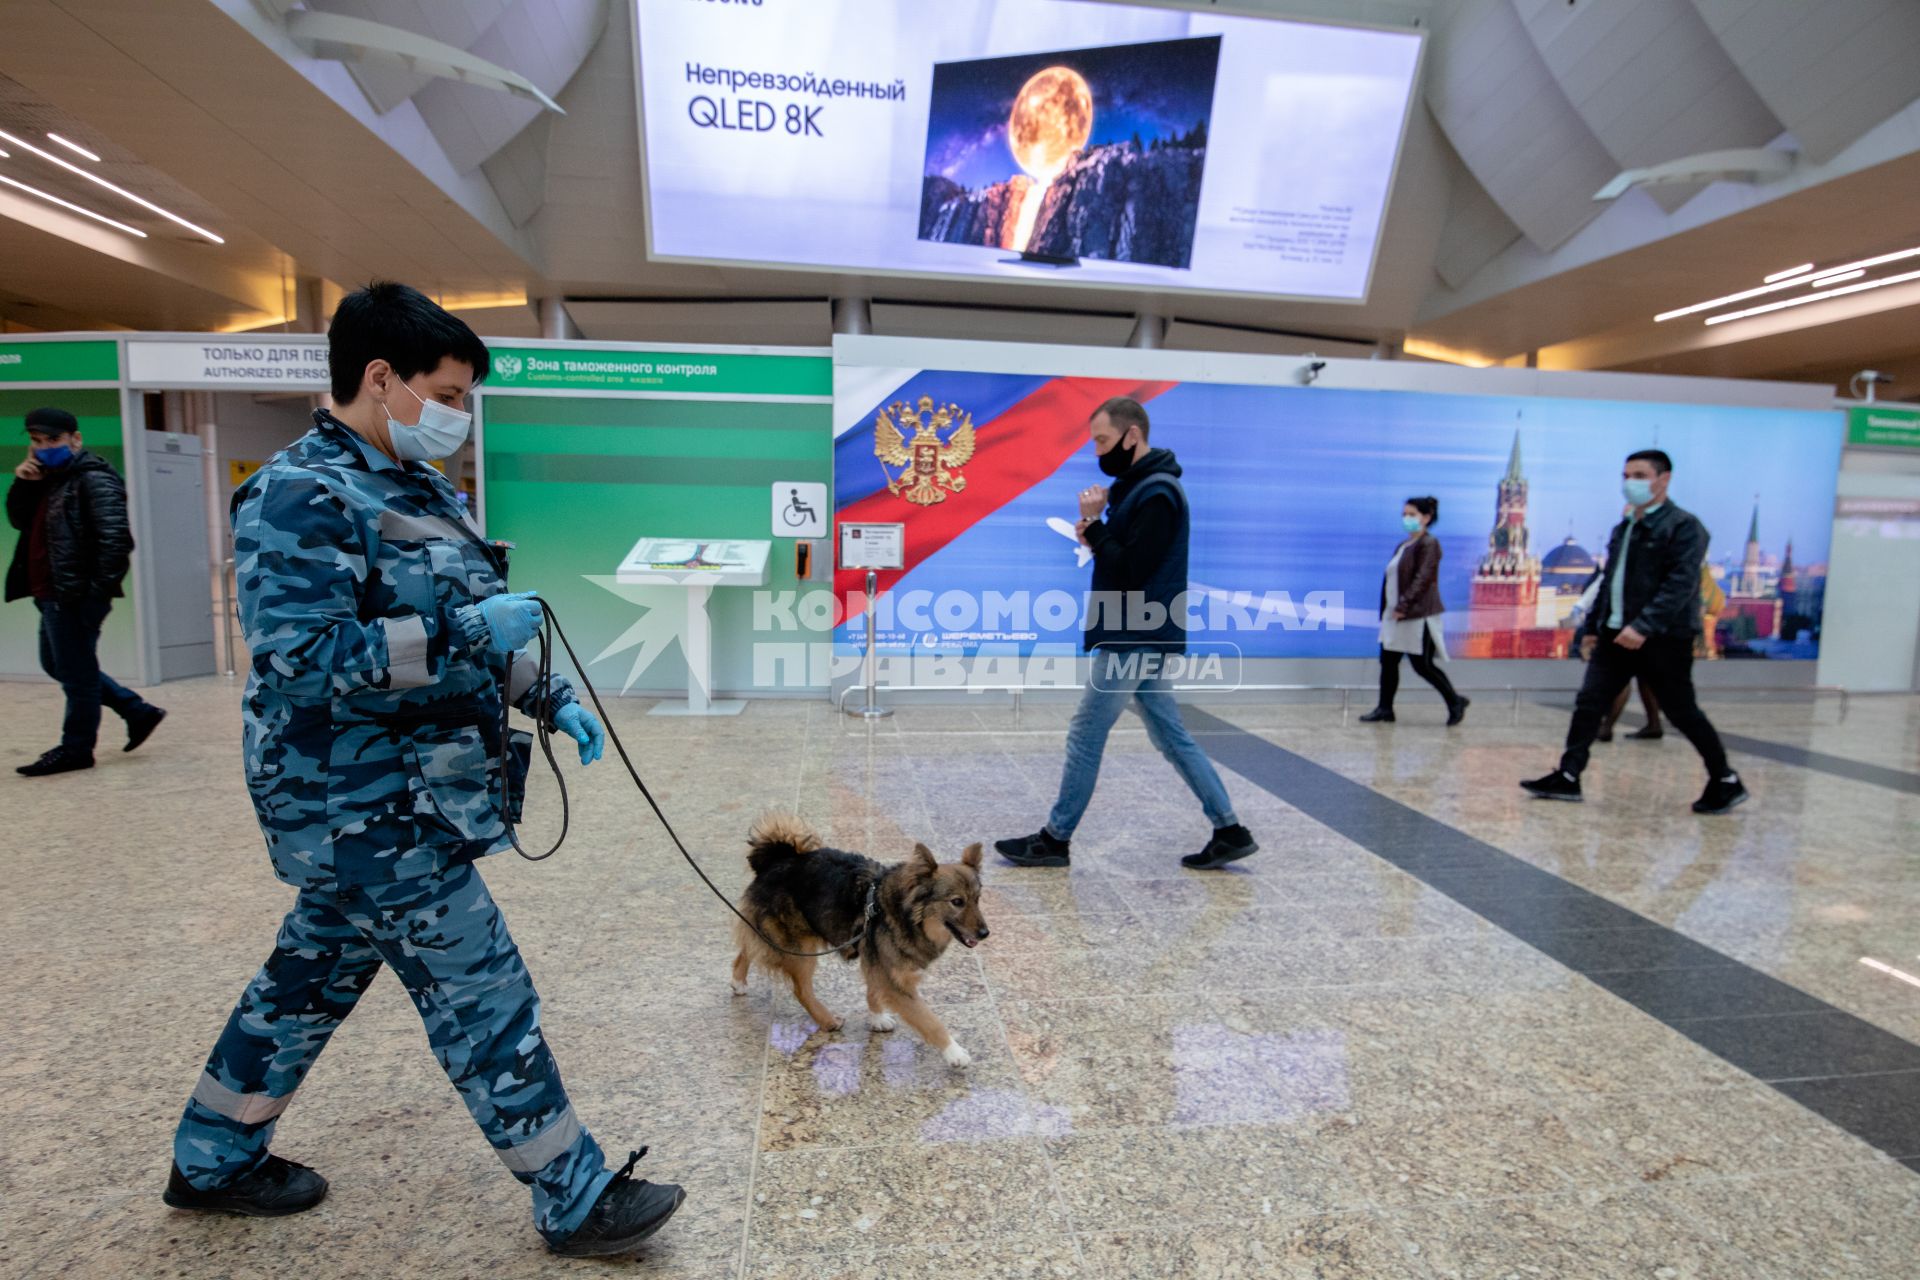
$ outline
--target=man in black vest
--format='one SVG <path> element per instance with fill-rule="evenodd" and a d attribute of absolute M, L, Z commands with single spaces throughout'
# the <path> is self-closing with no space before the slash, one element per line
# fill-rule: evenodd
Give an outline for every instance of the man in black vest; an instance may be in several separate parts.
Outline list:
<path fill-rule="evenodd" d="M 150 736 L 166 714 L 101 670 L 96 653 L 100 632 L 129 568 L 133 546 L 123 481 L 105 459 L 84 449 L 77 419 L 63 408 L 40 408 L 24 416 L 31 444 L 28 456 L 16 466 L 6 498 L 7 519 L 20 534 L 5 578 L 5 600 L 31 598 L 41 613 L 39 644 L 41 666 L 64 689 L 66 708 L 60 745 L 15 772 L 37 778 L 92 768 L 103 703 L 126 721 L 128 736 L 123 750 L 133 751 Z"/>
<path fill-rule="evenodd" d="M 1580 781 L 1591 747 L 1616 699 L 1636 676 L 1651 687 L 1662 710 L 1698 751 L 1709 773 L 1705 790 L 1692 807 L 1696 813 L 1722 814 L 1744 802 L 1750 794 L 1730 765 L 1717 732 L 1697 704 L 1691 676 L 1695 636 L 1700 632 L 1699 582 L 1710 536 L 1698 518 L 1667 500 L 1673 463 L 1665 452 L 1651 448 L 1631 454 L 1624 465 L 1622 490 L 1628 504 L 1627 516 L 1613 529 L 1601 584 L 1583 630 L 1580 652 L 1589 662 L 1558 770 L 1520 785 L 1537 798 L 1578 802 L 1583 799 Z"/>
<path fill-rule="evenodd" d="M 1092 658 L 1091 679 L 1069 729 L 1066 760 L 1059 795 L 1046 824 L 1036 834 L 995 842 L 998 852 L 1019 866 L 1062 867 L 1070 864 L 1070 840 L 1093 794 L 1108 734 L 1127 704 L 1136 702 L 1150 739 L 1198 798 L 1215 831 L 1203 849 L 1180 860 L 1193 869 L 1216 869 L 1258 851 L 1257 843 L 1236 817 L 1218 773 L 1184 726 L 1170 684 L 1156 664 L 1185 651 L 1184 624 L 1188 568 L 1189 508 L 1173 452 L 1149 447 L 1149 418 L 1139 402 L 1122 396 L 1105 402 L 1090 418 L 1089 429 L 1103 473 L 1115 479 L 1111 491 L 1097 484 L 1080 493 L 1079 539 L 1093 551 L 1093 580 L 1084 643 Z"/>

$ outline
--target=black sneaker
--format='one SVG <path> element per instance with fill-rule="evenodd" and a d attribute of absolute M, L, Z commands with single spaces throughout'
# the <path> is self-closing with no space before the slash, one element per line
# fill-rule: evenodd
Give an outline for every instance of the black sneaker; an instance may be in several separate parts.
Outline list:
<path fill-rule="evenodd" d="M 1216 828 L 1206 846 L 1197 853 L 1186 855 L 1181 858 L 1182 865 L 1191 869 L 1217 869 L 1257 852 L 1260 847 L 1244 825 L 1236 824 L 1230 827 Z"/>
<path fill-rule="evenodd" d="M 143 744 L 166 717 L 168 713 L 162 708 L 150 706 L 127 717 L 128 739 L 122 751 L 131 752 Z"/>
<path fill-rule="evenodd" d="M 1450 727 L 1459 725 L 1464 719 L 1465 714 L 1471 703 L 1471 699 L 1465 696 L 1459 696 L 1449 707 L 1449 712 L 1446 724 Z"/>
<path fill-rule="evenodd" d="M 1750 794 L 1737 774 L 1732 774 L 1725 778 L 1710 779 L 1700 798 L 1691 806 L 1694 812 L 1704 814 L 1722 814 L 1730 811 L 1747 800 Z"/>
<path fill-rule="evenodd" d="M 1043 827 L 1039 832 L 1028 836 L 998 840 L 994 847 L 1008 862 L 1025 867 L 1065 867 L 1070 865 L 1070 848 L 1068 842 L 1059 840 Z"/>
<path fill-rule="evenodd" d="M 16 773 L 28 777 L 39 777 L 92 768 L 95 762 L 91 754 L 79 753 L 64 747 L 57 747 L 45 753 L 34 763 L 16 768 Z"/>
<path fill-rule="evenodd" d="M 638 1161 L 647 1153 L 647 1147 L 634 1152 L 606 1187 L 582 1224 L 564 1239 L 547 1243 L 551 1253 L 572 1257 L 602 1257 L 627 1253 L 659 1230 L 686 1199 L 683 1187 L 671 1184 L 655 1184 L 631 1176 Z"/>
<path fill-rule="evenodd" d="M 1557 769 L 1544 777 L 1520 782 L 1521 787 L 1537 798 L 1578 802 L 1584 800 L 1578 777 Z"/>
<path fill-rule="evenodd" d="M 1390 708 L 1377 707 L 1357 718 L 1363 723 L 1395 722 L 1395 714 Z"/>
<path fill-rule="evenodd" d="M 163 1199 L 166 1204 L 177 1209 L 261 1217 L 285 1216 L 313 1208 L 325 1198 L 329 1187 L 325 1179 L 311 1168 L 269 1154 L 252 1170 L 222 1188 L 204 1191 L 193 1188 L 176 1165 L 172 1167 Z"/>
<path fill-rule="evenodd" d="M 1629 740 L 1639 740 L 1644 741 L 1660 739 L 1664 737 L 1664 728 L 1648 725 L 1630 734 L 1626 735 Z"/>

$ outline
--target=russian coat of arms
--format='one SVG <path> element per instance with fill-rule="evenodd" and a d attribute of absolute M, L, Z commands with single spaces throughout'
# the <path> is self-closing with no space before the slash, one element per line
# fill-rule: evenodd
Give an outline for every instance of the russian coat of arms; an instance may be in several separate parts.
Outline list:
<path fill-rule="evenodd" d="M 921 506 L 934 505 L 965 489 L 966 481 L 960 470 L 975 454 L 975 430 L 970 414 L 953 404 L 938 407 L 932 397 L 922 395 L 915 410 L 904 401 L 896 401 L 876 414 L 874 451 L 886 474 L 888 491 Z M 886 468 L 901 468 L 898 475 Z"/>

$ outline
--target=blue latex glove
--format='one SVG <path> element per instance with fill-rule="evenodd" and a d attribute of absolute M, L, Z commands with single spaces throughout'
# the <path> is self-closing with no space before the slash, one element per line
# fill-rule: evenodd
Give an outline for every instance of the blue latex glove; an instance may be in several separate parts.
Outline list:
<path fill-rule="evenodd" d="M 524 592 L 492 596 L 480 602 L 479 610 L 488 627 L 491 647 L 501 654 L 511 654 L 527 646 L 537 632 L 543 617 L 541 606 L 532 597 L 534 593 Z"/>
<path fill-rule="evenodd" d="M 578 702 L 566 704 L 554 717 L 555 728 L 574 739 L 578 745 L 581 763 L 588 766 L 601 758 L 604 750 L 604 730 L 597 717 Z"/>

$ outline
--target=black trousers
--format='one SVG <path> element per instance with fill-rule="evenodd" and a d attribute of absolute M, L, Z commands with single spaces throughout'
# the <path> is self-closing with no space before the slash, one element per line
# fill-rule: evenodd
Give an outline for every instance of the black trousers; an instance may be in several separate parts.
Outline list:
<path fill-rule="evenodd" d="M 106 600 L 55 601 L 35 600 L 40 611 L 39 656 L 43 670 L 61 685 L 67 699 L 61 746 L 81 754 L 91 755 L 96 744 L 103 703 L 124 719 L 149 705 L 137 694 L 121 685 L 100 668 L 96 654 L 100 632 L 112 605 Z"/>
<path fill-rule="evenodd" d="M 1560 768 L 1577 777 L 1587 766 L 1590 748 L 1616 699 L 1634 678 L 1644 679 L 1655 695 L 1660 708 L 1695 748 L 1712 778 L 1720 778 L 1732 773 L 1719 735 L 1697 704 L 1692 678 L 1693 650 L 1691 636 L 1665 636 L 1648 639 L 1639 650 L 1629 650 L 1614 642 L 1616 631 L 1603 628 L 1579 692 Z"/>
<path fill-rule="evenodd" d="M 1422 653 L 1405 655 L 1400 652 L 1381 648 L 1380 655 L 1381 662 L 1379 704 L 1382 709 L 1391 710 L 1398 690 L 1400 660 L 1404 656 L 1410 660 L 1413 670 L 1438 691 L 1451 709 L 1457 699 L 1457 695 L 1447 676 L 1435 661 L 1435 647 L 1431 630 L 1423 632 Z"/>

